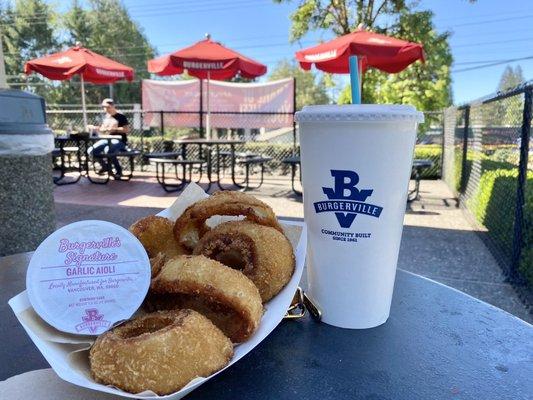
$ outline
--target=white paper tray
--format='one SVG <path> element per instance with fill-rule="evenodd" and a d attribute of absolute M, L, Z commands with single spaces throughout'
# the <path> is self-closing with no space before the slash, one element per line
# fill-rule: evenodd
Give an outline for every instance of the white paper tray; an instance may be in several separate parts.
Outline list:
<path fill-rule="evenodd" d="M 59 377 L 66 381 L 79 386 L 128 398 L 147 398 L 180 399 L 205 382 L 232 365 L 258 345 L 282 320 L 298 286 L 303 272 L 306 252 L 306 228 L 304 222 L 280 221 L 284 229 L 286 229 L 294 248 L 296 260 L 295 272 L 286 287 L 276 296 L 265 305 L 265 311 L 258 329 L 248 341 L 235 346 L 235 354 L 227 367 L 208 377 L 196 378 L 181 390 L 172 394 L 164 396 L 158 396 L 152 392 L 145 392 L 137 394 L 128 393 L 116 388 L 96 383 L 91 377 L 89 368 L 88 353 L 91 338 L 63 334 L 55 330 L 37 317 L 30 304 L 26 290 L 9 300 L 9 304 L 14 312 L 18 320 L 39 350 Z M 159 214 L 171 218 L 180 215 L 189 203 L 197 200 L 200 194 L 196 185 L 190 185 L 174 205 Z M 299 237 L 295 237 L 295 232 L 299 232 Z M 191 197 L 181 199 L 183 195 Z"/>

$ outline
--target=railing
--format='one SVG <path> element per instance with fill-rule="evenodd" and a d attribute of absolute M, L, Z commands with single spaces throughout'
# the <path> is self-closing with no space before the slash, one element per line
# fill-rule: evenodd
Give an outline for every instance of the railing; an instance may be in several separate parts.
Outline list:
<path fill-rule="evenodd" d="M 455 192 L 461 205 L 476 222 L 484 233 L 482 235 L 495 257 L 502 266 L 509 280 L 516 285 L 525 287 L 533 285 L 533 160 L 528 160 L 530 150 L 532 101 L 533 83 L 528 83 L 504 93 L 498 93 L 473 103 L 446 109 L 444 115 L 443 178 Z"/>

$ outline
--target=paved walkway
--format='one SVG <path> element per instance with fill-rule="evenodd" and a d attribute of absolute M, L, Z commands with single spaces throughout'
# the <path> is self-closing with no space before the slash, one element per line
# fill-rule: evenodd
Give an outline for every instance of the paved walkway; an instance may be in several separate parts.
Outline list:
<path fill-rule="evenodd" d="M 505 310 L 532 323 L 533 318 L 510 285 L 506 283 L 500 268 L 460 209 L 456 208 L 451 192 L 442 181 L 423 181 L 421 187 L 421 200 L 412 203 L 407 210 L 398 267 L 422 275 L 462 291 Z M 138 219 L 167 207 L 175 200 L 176 194 L 166 194 L 153 178 L 142 177 L 129 182 L 112 182 L 108 185 L 93 185 L 84 180 L 75 185 L 56 187 L 55 192 L 57 219 L 58 226 L 83 219 L 99 219 L 111 221 L 126 227 Z M 303 206 L 300 198 L 293 196 L 287 178 L 269 178 L 261 190 L 251 193 L 272 206 L 277 215 L 288 217 L 303 217 Z"/>

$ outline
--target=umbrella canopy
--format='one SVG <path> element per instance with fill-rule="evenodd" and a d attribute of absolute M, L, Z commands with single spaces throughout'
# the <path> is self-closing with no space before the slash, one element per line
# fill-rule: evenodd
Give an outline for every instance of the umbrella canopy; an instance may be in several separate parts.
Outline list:
<path fill-rule="evenodd" d="M 266 66 L 224 46 L 212 40 L 209 37 L 179 51 L 148 61 L 148 71 L 156 74 L 162 76 L 181 74 L 186 70 L 189 75 L 202 79 L 209 79 L 222 80 L 229 79 L 238 74 L 245 78 L 254 78 L 265 74 L 267 70 Z"/>
<path fill-rule="evenodd" d="M 320 70 L 331 73 L 350 73 L 349 57 L 354 55 L 359 57 L 361 73 L 365 72 L 368 67 L 373 67 L 386 72 L 393 73 L 398 73 L 417 60 L 424 62 L 424 53 L 422 45 L 363 30 L 358 30 L 351 33 L 313 47 L 296 52 L 296 58 L 304 70 L 310 70 L 313 63 Z"/>
<path fill-rule="evenodd" d="M 79 46 L 75 46 L 64 51 L 52 54 L 29 61 L 25 64 L 24 69 L 26 74 L 36 72 L 52 80 L 66 80 L 71 78 L 75 75 L 81 75 L 84 81 L 100 84 L 114 83 L 119 80 L 124 79 L 130 81 L 134 78 L 134 73 L 133 69 L 129 67 Z"/>
<path fill-rule="evenodd" d="M 36 72 L 52 80 L 65 80 L 70 79 L 75 75 L 81 75 L 81 91 L 82 105 L 84 129 L 87 129 L 87 117 L 85 99 L 85 81 L 98 84 L 106 84 L 113 83 L 124 78 L 129 81 L 133 80 L 134 73 L 133 69 L 129 67 L 103 56 L 81 46 L 75 46 L 64 51 L 52 54 L 26 62 L 24 66 L 24 72 L 28 74 Z"/>
<path fill-rule="evenodd" d="M 180 74 L 186 71 L 190 75 L 202 79 L 207 79 L 207 108 L 206 125 L 207 137 L 210 137 L 209 79 L 222 80 L 229 79 L 239 74 L 245 78 L 254 78 L 265 74 L 267 70 L 266 66 L 239 53 L 223 46 L 219 43 L 211 40 L 208 34 L 206 39 L 200 41 L 191 46 L 167 55 L 148 61 L 148 71 L 157 75 L 164 76 Z"/>

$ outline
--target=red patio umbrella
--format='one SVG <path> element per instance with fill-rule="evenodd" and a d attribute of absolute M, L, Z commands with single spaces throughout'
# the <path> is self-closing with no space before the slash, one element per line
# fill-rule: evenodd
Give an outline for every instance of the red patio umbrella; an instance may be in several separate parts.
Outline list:
<path fill-rule="evenodd" d="M 87 81 L 92 83 L 101 84 L 113 83 L 119 80 L 124 79 L 130 81 L 134 78 L 134 73 L 133 69 L 78 45 L 64 51 L 52 54 L 26 62 L 24 66 L 24 72 L 28 74 L 36 72 L 52 80 L 63 80 L 70 79 L 75 75 L 80 75 L 81 79 L 81 90 L 84 126 L 85 128 L 87 125 L 84 82 Z"/>
<path fill-rule="evenodd" d="M 157 75 L 164 76 L 180 74 L 186 71 L 190 75 L 201 79 L 207 79 L 207 134 L 210 135 L 209 118 L 209 79 L 222 80 L 229 79 L 239 74 L 243 77 L 248 78 L 253 78 L 258 77 L 266 73 L 267 69 L 265 65 L 246 57 L 239 53 L 223 46 L 219 43 L 211 40 L 208 34 L 206 39 L 198 42 L 191 46 L 167 55 L 148 61 L 148 71 Z"/>
<path fill-rule="evenodd" d="M 318 70 L 333 73 L 350 73 L 350 57 L 358 56 L 358 68 L 363 74 L 370 66 L 389 73 L 398 73 L 417 60 L 424 62 L 423 45 L 359 29 L 351 33 L 313 47 L 296 52 L 296 58 L 303 70 L 310 70 L 313 63 Z"/>

